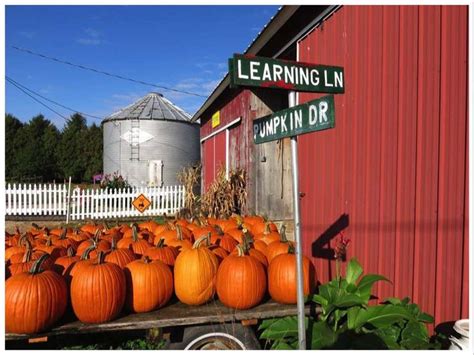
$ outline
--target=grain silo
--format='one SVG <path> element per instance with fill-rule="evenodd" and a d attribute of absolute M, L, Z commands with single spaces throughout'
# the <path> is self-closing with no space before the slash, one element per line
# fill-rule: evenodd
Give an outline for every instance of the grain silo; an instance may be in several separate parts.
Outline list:
<path fill-rule="evenodd" d="M 153 186 L 174 185 L 178 184 L 177 173 L 184 167 L 192 165 L 200 160 L 199 129 L 199 124 L 190 122 L 191 116 L 168 100 L 161 94 L 152 92 L 132 104 L 104 119 L 103 123 L 104 145 L 103 154 L 104 174 L 112 174 L 118 171 L 132 186 Z"/>

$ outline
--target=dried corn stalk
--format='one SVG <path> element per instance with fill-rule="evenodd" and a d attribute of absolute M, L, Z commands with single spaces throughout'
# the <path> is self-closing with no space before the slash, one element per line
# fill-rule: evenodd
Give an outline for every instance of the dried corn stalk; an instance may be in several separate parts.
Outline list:
<path fill-rule="evenodd" d="M 195 215 L 199 208 L 199 197 L 195 193 L 196 188 L 199 184 L 201 176 L 201 163 L 197 163 L 196 165 L 190 167 L 184 168 L 177 174 L 178 179 L 180 183 L 184 185 L 185 189 L 185 196 L 184 207 L 191 215 Z"/>
<path fill-rule="evenodd" d="M 233 213 L 241 214 L 246 206 L 247 195 L 246 188 L 246 171 L 241 168 L 230 171 L 227 179 L 225 169 L 222 165 L 218 170 L 215 180 L 212 182 L 207 191 L 201 198 L 201 210 L 202 214 L 218 218 L 227 218 Z"/>

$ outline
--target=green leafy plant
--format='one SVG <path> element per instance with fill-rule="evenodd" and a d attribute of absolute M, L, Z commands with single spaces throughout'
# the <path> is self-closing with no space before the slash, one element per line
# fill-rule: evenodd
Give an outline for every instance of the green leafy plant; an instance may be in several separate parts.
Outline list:
<path fill-rule="evenodd" d="M 373 285 L 379 281 L 389 282 L 383 275 L 369 274 L 363 275 L 363 269 L 357 260 L 353 257 L 348 264 L 345 277 L 339 276 L 327 283 L 319 286 L 319 293 L 312 297 L 312 301 L 320 306 L 320 312 L 317 317 L 306 317 L 307 343 L 309 349 L 432 349 L 441 347 L 438 341 L 431 341 L 425 324 L 433 322 L 433 317 L 421 311 L 416 304 L 410 303 L 410 299 L 389 298 L 376 305 L 369 305 Z M 271 349 L 298 349 L 298 340 L 297 321 L 296 317 L 287 317 L 278 319 L 266 320 L 262 322 L 259 328 L 262 332 L 260 338 L 271 342 Z"/>

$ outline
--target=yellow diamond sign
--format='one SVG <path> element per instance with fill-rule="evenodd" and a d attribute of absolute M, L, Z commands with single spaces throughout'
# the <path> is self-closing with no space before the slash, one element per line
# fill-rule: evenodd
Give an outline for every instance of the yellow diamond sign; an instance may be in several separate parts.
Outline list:
<path fill-rule="evenodd" d="M 151 201 L 145 196 L 142 194 L 140 194 L 132 203 L 132 204 L 138 211 L 142 213 L 151 205 Z"/>

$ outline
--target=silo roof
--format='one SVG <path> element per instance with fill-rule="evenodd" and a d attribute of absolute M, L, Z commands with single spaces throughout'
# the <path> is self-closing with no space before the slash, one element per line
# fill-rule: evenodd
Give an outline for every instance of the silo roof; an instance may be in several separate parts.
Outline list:
<path fill-rule="evenodd" d="M 146 120 L 167 120 L 191 122 L 191 116 L 183 110 L 164 97 L 161 93 L 151 92 L 142 98 L 117 112 L 105 118 L 103 122 L 111 120 L 141 119 Z"/>

